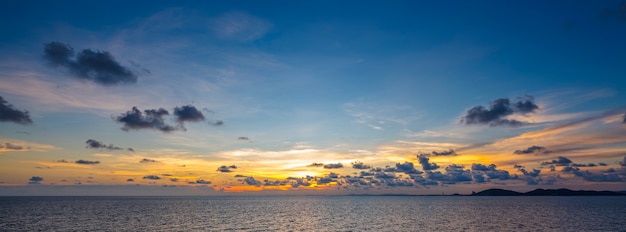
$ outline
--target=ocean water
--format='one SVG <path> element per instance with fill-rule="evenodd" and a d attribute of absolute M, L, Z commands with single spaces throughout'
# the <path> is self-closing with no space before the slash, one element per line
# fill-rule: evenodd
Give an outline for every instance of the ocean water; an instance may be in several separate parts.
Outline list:
<path fill-rule="evenodd" d="M 626 197 L 469 197 L 435 196 L 270 196 L 264 197 L 0 197 L 0 231 L 626 231 Z"/>

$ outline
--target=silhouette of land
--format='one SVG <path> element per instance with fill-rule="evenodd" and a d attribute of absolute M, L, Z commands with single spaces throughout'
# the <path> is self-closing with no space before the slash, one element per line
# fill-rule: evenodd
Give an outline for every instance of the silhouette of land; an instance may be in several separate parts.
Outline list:
<path fill-rule="evenodd" d="M 527 192 L 523 193 L 510 190 L 498 189 L 490 189 L 482 191 L 476 193 L 472 192 L 471 196 L 626 196 L 626 193 L 621 192 L 609 191 L 596 191 L 582 190 L 558 189 L 537 189 Z"/>

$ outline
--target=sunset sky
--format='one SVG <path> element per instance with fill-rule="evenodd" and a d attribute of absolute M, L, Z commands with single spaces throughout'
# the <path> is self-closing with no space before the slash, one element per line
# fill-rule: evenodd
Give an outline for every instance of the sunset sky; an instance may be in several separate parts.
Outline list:
<path fill-rule="evenodd" d="M 564 188 L 594 190 L 626 190 L 626 1 L 192 1 L 188 2 L 168 1 L 10 1 L 0 11 L 0 195 L 182 195 L 251 194 L 367 194 L 395 193 L 414 194 L 468 193 L 495 187 L 523 191 L 539 188 Z"/>

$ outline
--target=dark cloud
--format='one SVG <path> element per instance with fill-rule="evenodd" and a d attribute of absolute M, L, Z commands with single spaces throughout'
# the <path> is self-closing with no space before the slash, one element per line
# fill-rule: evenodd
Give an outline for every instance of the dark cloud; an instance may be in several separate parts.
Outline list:
<path fill-rule="evenodd" d="M 11 122 L 24 125 L 32 124 L 33 122 L 30 117 L 28 111 L 21 111 L 13 108 L 13 105 L 8 103 L 1 95 L 0 98 L 0 122 Z"/>
<path fill-rule="evenodd" d="M 248 185 L 259 186 L 261 185 L 261 182 L 256 180 L 254 177 L 247 177 L 243 179 L 243 182 Z"/>
<path fill-rule="evenodd" d="M 125 181 L 130 182 L 134 182 L 134 179 L 130 178 L 129 178 Z"/>
<path fill-rule="evenodd" d="M 626 124 L 626 112 L 623 116 L 623 120 L 622 123 Z"/>
<path fill-rule="evenodd" d="M 408 174 L 417 174 L 421 173 L 420 171 L 416 170 L 413 163 L 411 162 L 406 162 L 402 163 L 396 163 L 396 171 L 398 172 L 402 172 Z"/>
<path fill-rule="evenodd" d="M 251 140 L 247 137 L 241 136 L 242 137 L 238 137 L 237 140 L 243 140 L 247 141 Z"/>
<path fill-rule="evenodd" d="M 309 167 L 321 167 L 325 165 L 322 163 L 313 163 L 309 165 L 306 166 Z"/>
<path fill-rule="evenodd" d="M 95 149 L 99 149 L 116 150 L 123 150 L 123 148 L 115 146 L 111 144 L 107 145 L 102 142 L 91 139 L 88 139 L 86 142 L 87 146 L 86 147 L 88 148 Z"/>
<path fill-rule="evenodd" d="M 54 162 L 64 163 L 68 163 L 70 162 L 64 159 L 60 159 L 62 160 L 58 160 Z"/>
<path fill-rule="evenodd" d="M 507 116 L 515 114 L 519 114 L 523 115 L 529 113 L 535 112 L 539 107 L 535 104 L 532 96 L 527 95 L 524 97 L 520 97 L 513 103 L 507 98 L 502 98 L 492 101 L 490 106 L 487 108 L 483 106 L 476 106 L 468 110 L 465 116 L 461 119 L 461 123 L 468 125 L 473 124 L 487 124 L 490 126 L 512 126 L 510 127 L 520 126 L 525 123 L 520 121 L 504 118 Z"/>
<path fill-rule="evenodd" d="M 328 169 L 336 169 L 343 168 L 343 164 L 339 163 L 334 163 L 336 164 L 327 164 L 323 165 L 323 168 Z"/>
<path fill-rule="evenodd" d="M 458 154 L 454 151 L 455 150 L 450 149 L 447 151 L 443 151 L 439 152 L 435 151 L 432 151 L 431 154 L 435 156 L 454 156 Z"/>
<path fill-rule="evenodd" d="M 435 163 L 429 163 L 429 159 L 427 155 L 423 154 L 419 154 L 417 157 L 420 164 L 421 164 L 422 168 L 424 171 L 435 170 L 439 168 L 439 166 Z"/>
<path fill-rule="evenodd" d="M 542 162 L 541 165 L 548 165 L 563 166 L 567 166 L 571 164 L 572 162 L 571 160 L 565 157 L 560 156 L 555 160 Z"/>
<path fill-rule="evenodd" d="M 161 178 L 159 176 L 155 175 L 146 175 L 148 176 L 144 176 L 143 179 L 156 180 L 160 180 Z"/>
<path fill-rule="evenodd" d="M 220 126 L 224 125 L 224 122 L 221 120 L 217 120 L 215 121 L 210 123 L 211 125 L 216 126 Z"/>
<path fill-rule="evenodd" d="M 132 130 L 149 129 L 153 129 L 158 130 L 162 132 L 169 132 L 179 129 L 173 126 L 165 124 L 163 117 L 166 115 L 169 115 L 169 112 L 163 108 L 146 110 L 142 113 L 137 107 L 133 107 L 131 110 L 121 115 L 113 118 L 118 122 L 123 124 L 122 130 L 127 131 Z"/>
<path fill-rule="evenodd" d="M 370 169 L 373 168 L 369 165 L 363 164 L 365 163 L 358 161 L 356 161 L 351 163 L 353 168 L 356 169 Z"/>
<path fill-rule="evenodd" d="M 101 161 L 97 161 L 83 160 L 82 159 L 80 160 L 75 161 L 76 164 L 85 164 L 90 165 L 99 164 L 100 162 Z"/>
<path fill-rule="evenodd" d="M 4 148 L 8 150 L 21 150 L 26 149 L 22 146 L 16 145 L 9 143 L 5 143 L 5 145 L 0 144 L 0 148 Z"/>
<path fill-rule="evenodd" d="M 108 86 L 112 85 L 136 83 L 138 76 L 126 67 L 119 64 L 111 54 L 105 51 L 94 51 L 89 49 L 85 49 L 75 54 L 74 49 L 69 45 L 58 42 L 49 42 L 44 45 L 44 57 L 51 66 L 65 68 L 75 77 L 80 79 L 89 80 L 99 84 Z"/>
<path fill-rule="evenodd" d="M 127 150 L 131 152 L 135 152 L 136 151 L 132 148 L 127 148 Z"/>
<path fill-rule="evenodd" d="M 519 150 L 514 151 L 513 154 L 536 154 L 534 155 L 548 154 L 552 152 L 548 150 L 544 147 L 538 146 L 532 146 L 525 149 Z"/>
<path fill-rule="evenodd" d="M 238 174 L 233 177 L 238 178 L 247 177 L 247 176 L 239 174 Z"/>
<path fill-rule="evenodd" d="M 29 181 L 34 182 L 39 182 L 45 180 L 41 177 L 37 176 L 32 176 L 29 180 Z"/>
<path fill-rule="evenodd" d="M 178 182 L 179 179 L 177 178 L 170 178 L 170 181 L 173 182 Z"/>
<path fill-rule="evenodd" d="M 230 172 L 234 171 L 231 169 L 237 169 L 237 166 L 235 165 L 225 166 L 227 165 L 224 165 L 220 166 L 217 170 L 217 171 L 222 172 Z"/>
<path fill-rule="evenodd" d="M 210 181 L 206 181 L 202 179 L 199 179 L 198 181 L 197 179 L 195 183 L 198 184 L 211 184 L 211 182 Z"/>
<path fill-rule="evenodd" d="M 159 161 L 151 159 L 145 158 L 144 158 L 138 162 L 141 163 L 155 163 L 159 162 Z"/>
<path fill-rule="evenodd" d="M 186 122 L 194 122 L 205 121 L 205 118 L 203 114 L 194 106 L 190 105 L 186 105 L 186 106 L 179 107 L 175 107 L 173 112 L 177 122 L 181 123 Z"/>

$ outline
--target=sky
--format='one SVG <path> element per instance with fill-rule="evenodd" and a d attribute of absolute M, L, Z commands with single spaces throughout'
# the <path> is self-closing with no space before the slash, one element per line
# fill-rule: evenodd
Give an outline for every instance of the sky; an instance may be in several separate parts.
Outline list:
<path fill-rule="evenodd" d="M 13 1 L 4 3 L 0 15 L 0 195 L 244 195 L 303 194 L 326 195 L 363 194 L 464 194 L 491 188 L 529 191 L 538 188 L 568 188 L 578 190 L 626 190 L 626 1 L 282 1 L 270 1 Z"/>

